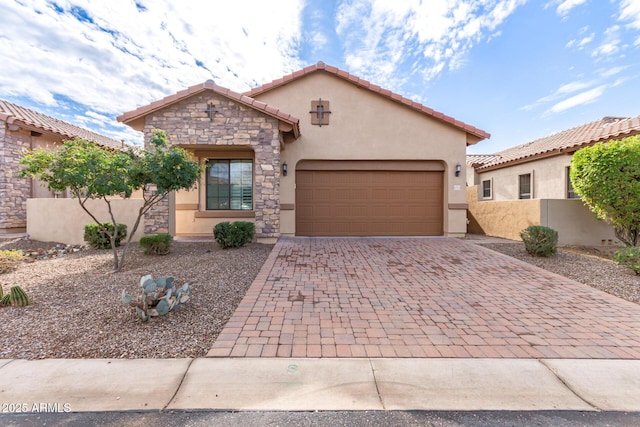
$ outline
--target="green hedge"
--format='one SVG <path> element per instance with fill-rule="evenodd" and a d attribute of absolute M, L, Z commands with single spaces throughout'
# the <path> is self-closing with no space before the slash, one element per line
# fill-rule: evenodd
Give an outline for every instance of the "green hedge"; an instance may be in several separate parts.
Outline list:
<path fill-rule="evenodd" d="M 166 255 L 170 253 L 171 244 L 172 242 L 172 236 L 169 234 L 154 234 L 152 235 L 146 235 L 141 238 L 139 242 L 139 246 L 143 248 L 146 255 Z"/>
<path fill-rule="evenodd" d="M 255 235 L 255 227 L 254 223 L 245 221 L 237 221 L 232 223 L 228 222 L 222 222 L 216 225 L 213 230 L 214 237 L 216 241 L 223 249 L 240 247 L 252 241 Z"/>
<path fill-rule="evenodd" d="M 107 249 L 111 248 L 111 242 L 109 236 L 103 232 L 98 224 L 93 223 L 85 225 L 84 230 L 84 240 L 92 247 L 96 249 Z M 127 232 L 127 226 L 124 224 L 117 224 L 118 230 L 118 235 L 115 241 L 116 247 L 120 246 L 121 241 L 126 238 Z M 102 224 L 112 236 L 114 232 L 114 227 L 112 223 L 104 223 Z"/>

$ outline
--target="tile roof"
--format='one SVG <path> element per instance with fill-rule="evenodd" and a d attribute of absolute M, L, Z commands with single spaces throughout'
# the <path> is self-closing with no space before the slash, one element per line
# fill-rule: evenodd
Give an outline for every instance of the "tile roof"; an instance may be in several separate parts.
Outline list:
<path fill-rule="evenodd" d="M 306 67 L 293 73 L 253 89 L 244 94 L 250 97 L 253 97 L 287 84 L 304 76 L 317 72 L 324 72 L 332 74 L 345 80 L 359 87 L 365 88 L 398 103 L 405 105 L 413 109 L 459 128 L 481 140 L 490 138 L 490 134 L 482 130 L 439 112 L 434 110 L 419 103 L 406 98 L 389 90 L 382 88 L 356 76 L 332 66 L 327 65 L 322 62 L 318 62 L 317 64 Z"/>
<path fill-rule="evenodd" d="M 497 169 L 515 163 L 522 163 L 543 157 L 547 157 L 563 153 L 572 152 L 600 141 L 606 141 L 612 139 L 620 139 L 640 133 L 640 116 L 630 117 L 607 117 L 579 126 L 556 133 L 551 135 L 494 153 L 495 158 L 479 166 L 477 170 Z"/>
<path fill-rule="evenodd" d="M 466 161 L 467 165 L 474 167 L 478 167 L 492 162 L 500 158 L 499 156 L 494 154 L 468 154 L 466 157 Z"/>
<path fill-rule="evenodd" d="M 220 86 L 216 84 L 211 80 L 207 80 L 206 82 L 195 85 L 147 105 L 125 113 L 117 117 L 117 120 L 124 123 L 128 123 L 132 121 L 199 93 L 208 90 L 226 97 L 244 105 L 260 111 L 279 120 L 286 122 L 293 126 L 296 137 L 300 135 L 299 126 L 299 119 L 278 109 L 245 95 L 237 93 L 229 89 Z"/>
<path fill-rule="evenodd" d="M 22 125 L 40 131 L 54 133 L 63 137 L 63 139 L 71 139 L 77 137 L 93 142 L 106 147 L 119 148 L 123 148 L 123 142 L 115 140 L 88 130 L 32 110 L 0 99 L 0 119 L 10 124 Z"/>

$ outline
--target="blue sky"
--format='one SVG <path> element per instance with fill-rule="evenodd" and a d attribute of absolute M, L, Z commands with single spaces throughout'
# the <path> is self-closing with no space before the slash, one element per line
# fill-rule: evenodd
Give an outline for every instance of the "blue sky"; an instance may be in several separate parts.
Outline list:
<path fill-rule="evenodd" d="M 90 1 L 0 0 L 0 97 L 117 139 L 140 144 L 141 134 L 115 122 L 115 116 L 209 79 L 236 91 L 244 91 L 321 60 L 491 133 L 492 137 L 470 148 L 470 153 L 491 153 L 606 116 L 640 116 L 640 0 L 322 0 L 254 0 L 214 1 L 126 0 Z"/>

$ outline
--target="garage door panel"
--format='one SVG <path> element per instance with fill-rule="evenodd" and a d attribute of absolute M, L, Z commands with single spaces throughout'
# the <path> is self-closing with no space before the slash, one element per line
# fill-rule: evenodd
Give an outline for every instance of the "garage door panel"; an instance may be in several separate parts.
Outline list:
<path fill-rule="evenodd" d="M 299 170 L 296 174 L 296 234 L 313 236 L 332 235 L 441 235 L 443 228 L 443 179 L 441 171 L 355 171 Z"/>

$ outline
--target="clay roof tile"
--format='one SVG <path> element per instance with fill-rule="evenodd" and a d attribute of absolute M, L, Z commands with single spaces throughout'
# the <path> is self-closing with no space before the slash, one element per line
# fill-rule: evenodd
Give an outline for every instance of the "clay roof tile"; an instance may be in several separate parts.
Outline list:
<path fill-rule="evenodd" d="M 52 117 L 4 100 L 0 100 L 0 119 L 12 123 L 29 127 L 38 131 L 49 132 L 59 135 L 65 139 L 70 139 L 78 137 L 98 144 L 102 146 L 113 148 L 123 148 L 123 142 L 107 137 L 86 129 L 73 125 Z"/>
<path fill-rule="evenodd" d="M 640 134 L 640 115 L 632 118 L 624 117 L 607 117 L 572 128 L 565 130 L 497 152 L 491 160 L 480 166 L 479 170 L 497 169 L 511 164 L 534 159 L 557 153 L 573 152 L 583 147 L 591 145 L 597 142 L 623 138 L 629 136 Z"/>

